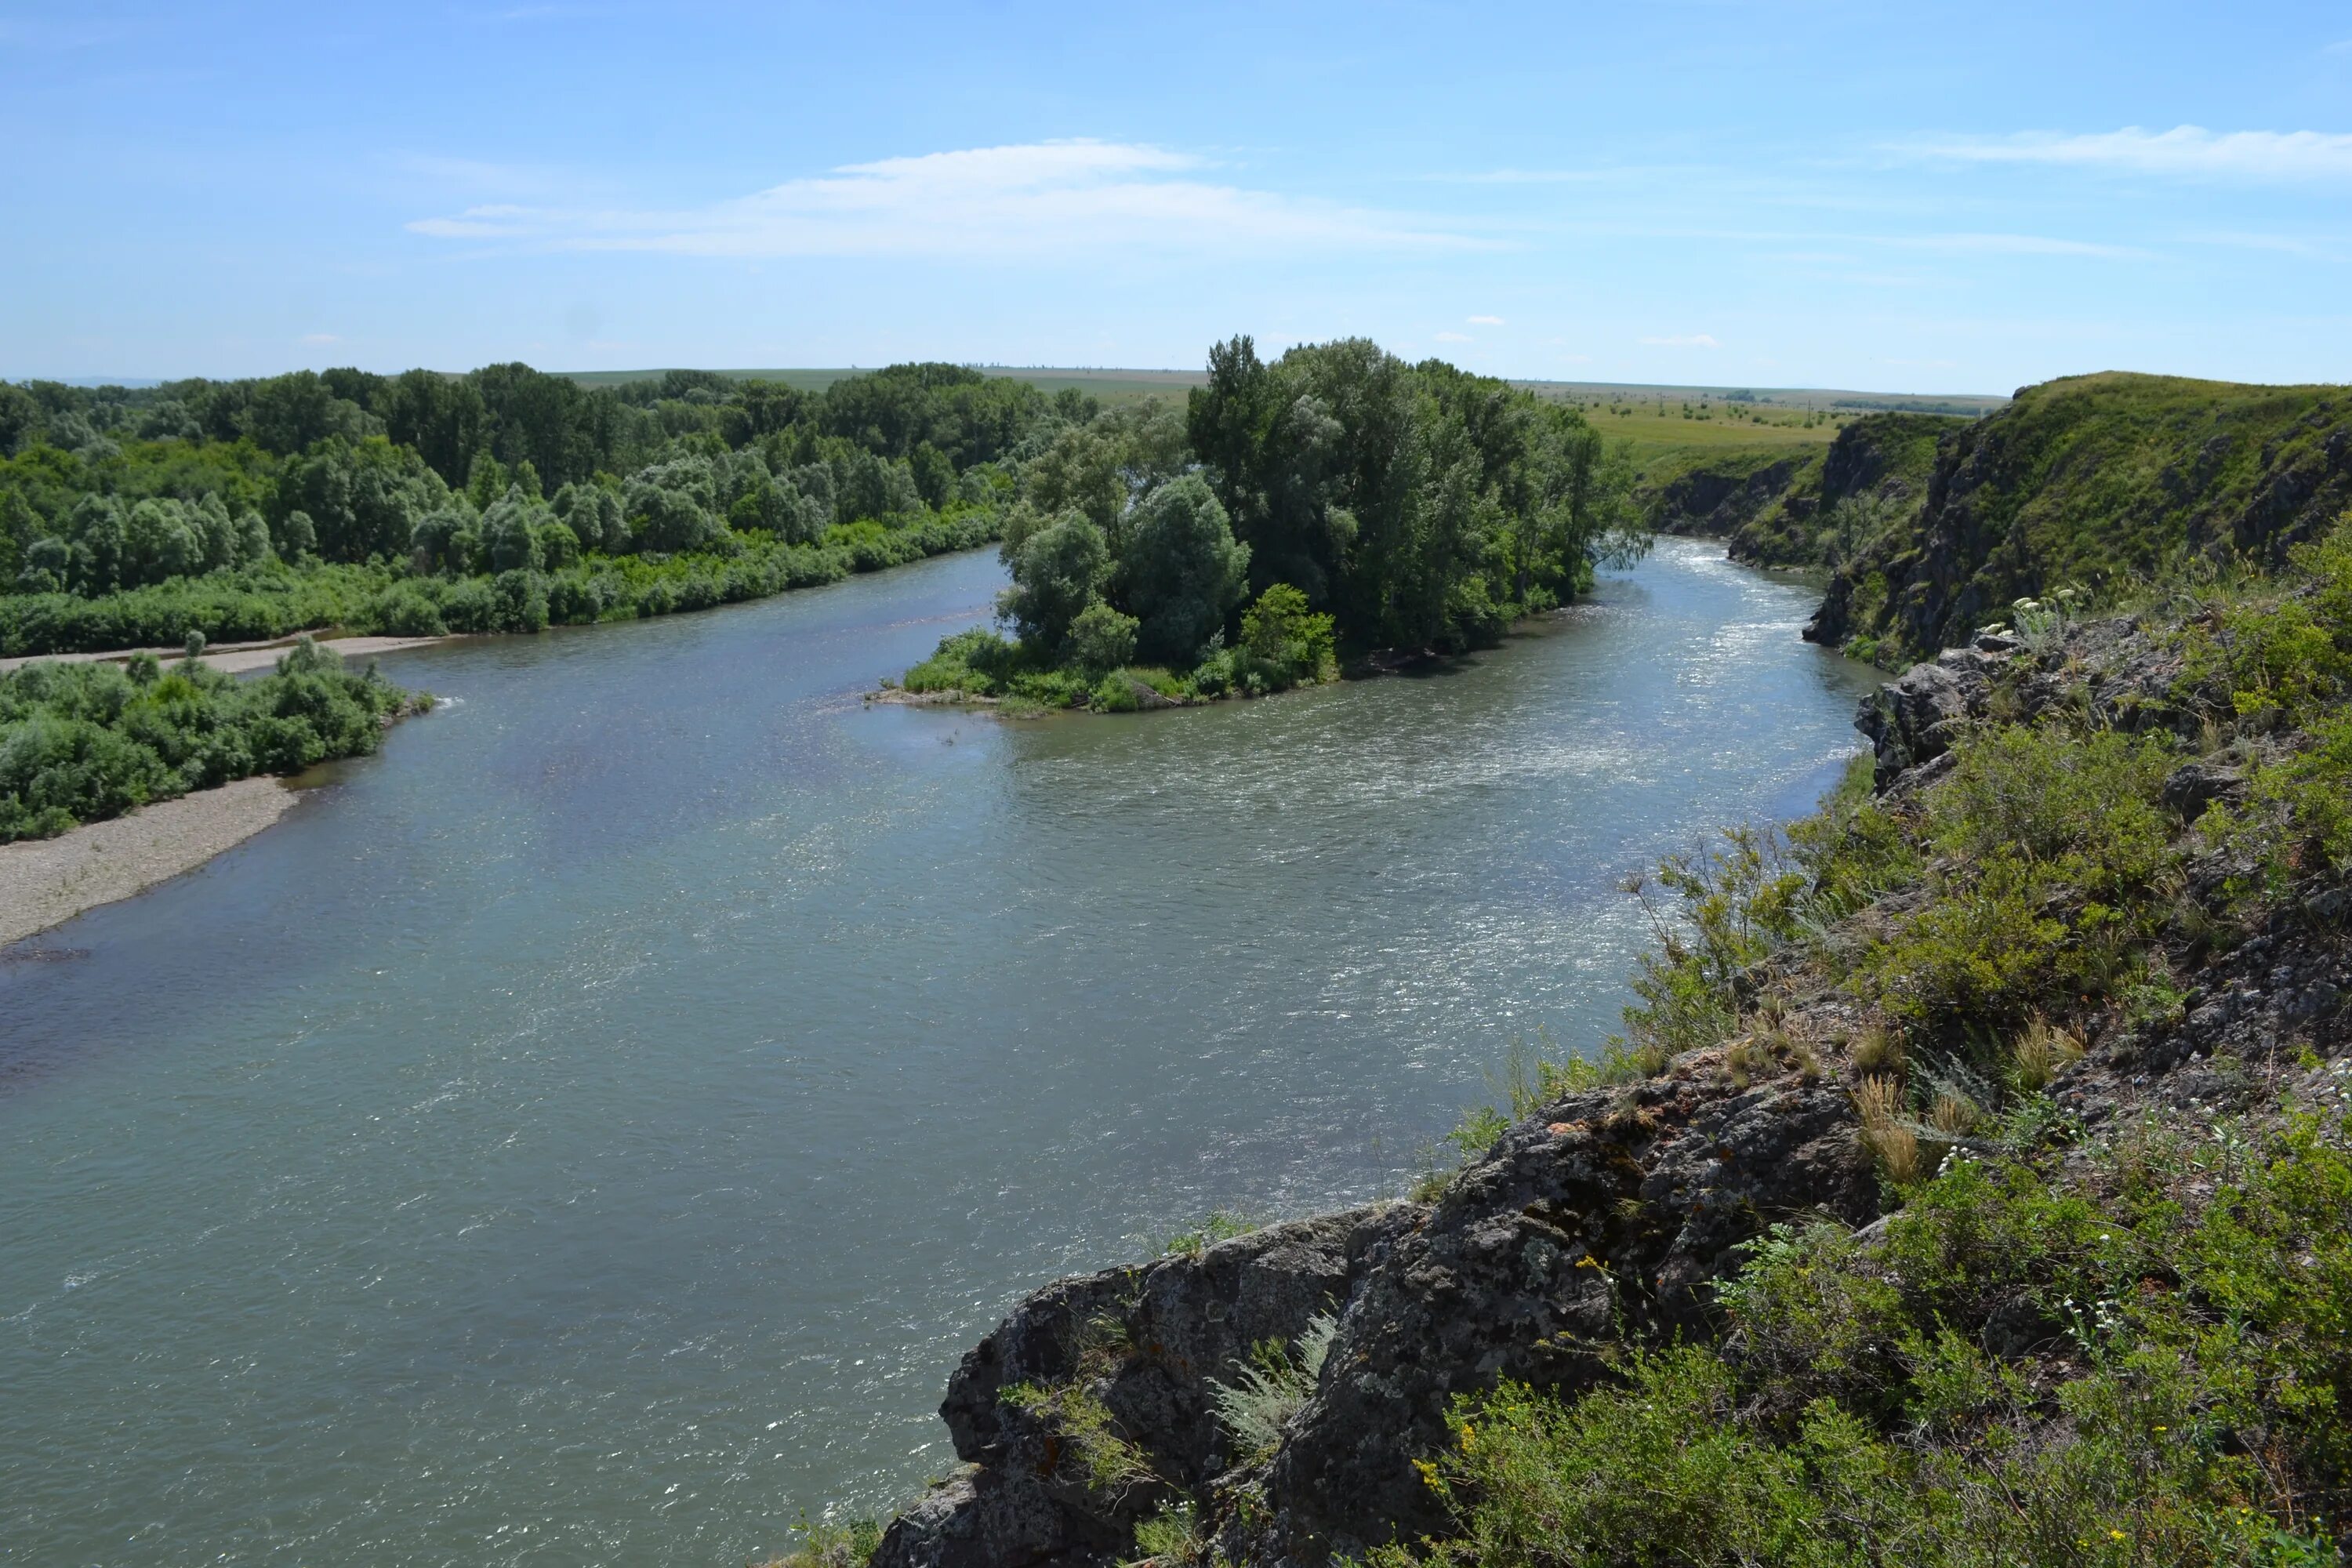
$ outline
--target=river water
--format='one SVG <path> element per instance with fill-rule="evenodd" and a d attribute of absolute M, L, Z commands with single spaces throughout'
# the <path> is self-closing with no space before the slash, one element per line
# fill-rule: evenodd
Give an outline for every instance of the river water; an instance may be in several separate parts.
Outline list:
<path fill-rule="evenodd" d="M 1721 823 L 1801 812 L 1859 743 L 1849 721 L 1868 674 L 1797 639 L 1813 595 L 1675 541 L 1580 605 L 1454 669 L 1180 713 L 1028 722 L 860 702 L 859 694 L 984 613 L 1001 575 L 992 554 L 958 556 L 751 605 L 639 624 L 452 645 L 384 660 L 387 674 L 451 700 L 313 792 L 278 826 L 189 877 L 21 944 L 0 960 L 0 1560 L 10 1563 L 732 1564 L 787 1543 L 798 1508 L 886 1509 L 954 1461 L 933 1410 L 954 1360 L 1023 1290 L 1056 1274 L 1130 1259 L 1217 1206 L 1269 1217 L 1395 1193 L 1519 1036 L 1589 1050 L 1612 1025 L 1643 928 L 1615 880 Z"/>

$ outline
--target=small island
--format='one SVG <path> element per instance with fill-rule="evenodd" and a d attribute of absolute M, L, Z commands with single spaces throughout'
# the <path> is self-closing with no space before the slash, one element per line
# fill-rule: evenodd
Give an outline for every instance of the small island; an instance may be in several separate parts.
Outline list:
<path fill-rule="evenodd" d="M 1590 589 L 1597 563 L 1635 557 L 1646 545 L 1627 457 L 1606 443 L 1580 408 L 1432 360 L 1410 364 L 1363 339 L 1298 347 L 1268 364 L 1243 335 L 1212 350 L 1206 384 L 1192 391 L 1183 412 L 1160 402 L 1067 426 L 1020 472 L 1020 494 L 1004 516 L 1001 551 L 1013 580 L 998 606 L 1013 637 L 982 627 L 951 635 L 900 684 L 911 697 L 1003 704 L 1014 710 L 1126 711 L 1266 694 L 1337 679 L 1343 660 L 1491 647 L 1516 618 L 1552 608 Z"/>

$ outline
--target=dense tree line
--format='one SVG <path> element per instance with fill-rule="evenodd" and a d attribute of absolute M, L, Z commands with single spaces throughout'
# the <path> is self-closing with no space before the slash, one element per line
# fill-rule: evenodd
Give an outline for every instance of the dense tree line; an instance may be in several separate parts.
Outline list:
<path fill-rule="evenodd" d="M 1575 410 L 1433 360 L 1412 365 L 1360 339 L 1294 349 L 1268 364 L 1244 336 L 1212 350 L 1207 385 L 1192 392 L 1183 414 L 1160 404 L 1065 426 L 1025 468 L 1021 498 L 1006 518 L 1003 550 L 1013 581 L 1000 605 L 1016 640 L 975 632 L 950 639 L 907 679 L 910 689 L 1014 695 L 1053 704 L 1135 702 L 1274 689 L 1327 676 L 1341 650 L 1457 650 L 1494 641 L 1513 617 L 1556 605 L 1589 587 L 1596 562 L 1641 549 L 1628 465 Z"/>
<path fill-rule="evenodd" d="M 838 380 L 821 391 L 689 370 L 597 388 L 514 363 L 458 374 L 333 370 L 239 382 L 182 381 L 142 389 L 0 384 L 0 653 L 272 636 L 326 624 L 377 631 L 512 630 L 725 602 L 1000 537 L 1013 581 L 1002 608 L 1017 641 L 974 643 L 931 677 L 982 687 L 1016 679 L 1067 701 L 1132 663 L 1176 692 L 1268 688 L 1319 677 L 1348 649 L 1465 647 L 1494 639 L 1512 616 L 1557 604 L 1588 585 L 1593 562 L 1633 540 L 1626 471 L 1578 412 L 1434 361 L 1412 365 L 1360 340 L 1296 349 L 1269 364 L 1241 337 L 1212 351 L 1208 381 L 1182 408 L 1160 400 L 1121 408 L 949 364 L 907 364 Z"/>
<path fill-rule="evenodd" d="M 0 651 L 14 654 L 121 646 L 113 637 L 175 644 L 191 629 L 218 639 L 331 624 L 367 629 L 515 630 L 558 619 L 646 613 L 775 591 L 993 538 L 1001 504 L 1018 490 L 1020 468 L 1062 427 L 1095 415 L 1092 401 L 945 364 L 912 364 L 838 381 L 824 392 L 685 370 L 598 390 L 513 363 L 459 375 L 325 371 L 242 382 L 182 381 L 144 389 L 0 384 Z"/>

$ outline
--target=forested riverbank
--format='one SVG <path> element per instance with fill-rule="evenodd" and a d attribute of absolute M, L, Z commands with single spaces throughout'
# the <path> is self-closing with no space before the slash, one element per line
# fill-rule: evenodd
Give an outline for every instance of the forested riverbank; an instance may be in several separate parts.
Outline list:
<path fill-rule="evenodd" d="M 273 638 L 308 628 L 392 635 L 535 631 L 546 626 L 655 616 L 765 595 L 993 541 L 1026 458 L 1100 411 L 1090 402 L 944 365 L 907 365 L 837 382 L 821 395 L 690 371 L 593 391 L 519 364 L 454 376 L 417 370 L 394 378 L 341 370 L 247 382 L 176 382 L 148 388 L 0 385 L 0 657 L 181 643 L 193 631 L 215 642 Z"/>

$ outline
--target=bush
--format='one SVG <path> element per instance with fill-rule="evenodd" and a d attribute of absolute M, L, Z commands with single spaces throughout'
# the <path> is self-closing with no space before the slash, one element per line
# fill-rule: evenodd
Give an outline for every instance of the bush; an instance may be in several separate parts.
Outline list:
<path fill-rule="evenodd" d="M 248 682 L 190 663 L 161 675 L 151 661 L 132 670 L 100 664 L 33 663 L 0 679 L 0 841 L 50 836 L 81 823 L 116 816 L 142 805 L 259 773 L 289 773 L 329 759 L 373 752 L 387 717 L 407 710 L 415 700 L 373 675 L 344 672 L 331 655 L 305 640 L 279 659 L 276 672 Z"/>
<path fill-rule="evenodd" d="M 1071 624 L 1066 652 L 1068 661 L 1078 669 L 1100 674 L 1125 665 L 1135 652 L 1139 621 L 1098 601 L 1083 610 Z"/>
<path fill-rule="evenodd" d="M 1328 679 L 1337 673 L 1332 616 L 1310 612 L 1305 595 L 1288 584 L 1271 584 L 1243 615 L 1241 647 L 1273 675 L 1281 686 Z"/>
<path fill-rule="evenodd" d="M 2163 1152 L 2176 1177 L 2155 1190 L 2098 1202 L 2054 1165 L 1959 1161 L 1918 1190 L 1879 1240 L 1865 1243 L 1830 1224 L 1779 1226 L 1750 1248 L 1747 1268 L 1718 1296 L 1731 1330 L 1722 1345 L 1614 1351 L 1614 1382 L 1565 1402 L 1515 1384 L 1455 1402 L 1450 1446 L 1421 1467 L 1456 1521 L 1453 1539 L 1375 1554 L 1383 1563 L 1853 1563 L 2316 1564 L 2335 1560 L 2329 1536 L 2352 1523 L 2352 1447 L 2343 1417 L 2352 1384 L 2352 1242 L 2340 1219 L 2352 1199 L 2352 1124 L 2305 1117 L 2273 1139 L 2239 1179 L 2212 1184 L 2210 1203 L 2187 1202 L 2221 1167 L 2189 1145 Z"/>
<path fill-rule="evenodd" d="M 908 692 L 962 692 L 979 696 L 992 696 L 1000 693 L 1021 660 L 1018 647 L 989 629 L 975 628 L 943 638 L 931 657 L 908 671 L 902 684 Z"/>

